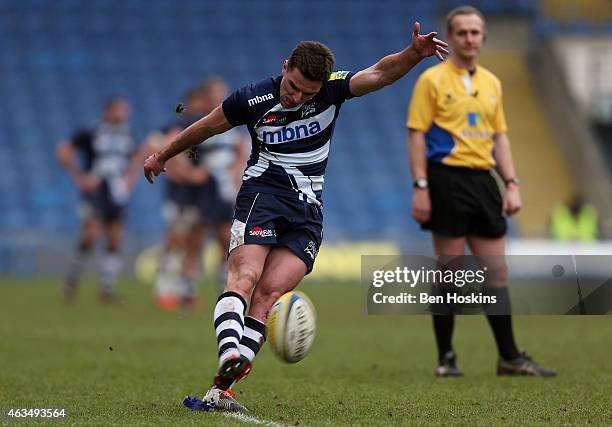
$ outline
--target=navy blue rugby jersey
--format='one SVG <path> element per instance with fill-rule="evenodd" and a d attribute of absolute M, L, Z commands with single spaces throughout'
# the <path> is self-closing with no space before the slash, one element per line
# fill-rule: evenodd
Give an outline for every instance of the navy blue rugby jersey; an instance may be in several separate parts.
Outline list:
<path fill-rule="evenodd" d="M 109 181 L 121 177 L 126 173 L 132 158 L 138 147 L 134 136 L 126 124 L 121 124 L 117 125 L 102 121 L 94 129 L 77 131 L 72 137 L 71 141 L 74 147 L 83 153 L 83 166 L 84 170 L 104 180 Z"/>
<path fill-rule="evenodd" d="M 304 103 L 289 109 L 281 107 L 279 94 L 282 77 L 270 78 L 242 88 L 232 93 L 222 104 L 223 112 L 232 126 L 247 125 L 252 141 L 252 152 L 243 176 L 242 193 L 263 193 L 293 196 L 312 204 L 321 205 L 324 176 L 332 136 L 336 120 L 341 106 L 344 101 L 353 97 L 349 90 L 349 82 L 354 73 L 346 71 L 338 71 L 333 73 L 314 98 Z"/>

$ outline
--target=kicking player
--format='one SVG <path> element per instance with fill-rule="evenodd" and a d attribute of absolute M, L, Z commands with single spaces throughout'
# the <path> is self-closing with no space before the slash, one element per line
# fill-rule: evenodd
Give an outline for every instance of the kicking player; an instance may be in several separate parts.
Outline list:
<path fill-rule="evenodd" d="M 424 229 L 431 230 L 436 254 L 443 258 L 464 255 L 466 242 L 473 254 L 492 261 L 497 260 L 497 265 L 489 266 L 489 270 L 501 273 L 499 282 L 489 288 L 506 304 L 510 304 L 505 281 L 507 266 L 498 264 L 505 254 L 506 215 L 517 213 L 522 206 L 518 180 L 515 173 L 502 103 L 501 83 L 492 73 L 477 64 L 477 58 L 485 39 L 486 31 L 484 18 L 478 10 L 468 5 L 451 10 L 447 18 L 447 37 L 452 49 L 450 59 L 423 72 L 415 87 L 408 117 L 410 162 L 415 187 L 411 212 Z M 538 366 L 525 352 L 519 352 L 514 339 L 511 316 L 506 312 L 487 316 L 497 344 L 499 355 L 497 375 L 554 376 L 555 371 Z M 439 353 L 438 365 L 435 372 L 436 376 L 460 376 L 464 374 L 458 366 L 452 346 L 454 314 L 433 314 L 434 330 Z M 505 182 L 506 190 L 502 197 L 490 170 L 496 167 Z"/>
<path fill-rule="evenodd" d="M 386 56 L 370 67 L 356 73 L 345 71 L 332 72 L 335 60 L 329 48 L 317 41 L 300 42 L 282 65 L 282 74 L 244 87 L 234 92 L 208 115 L 185 130 L 167 147 L 152 155 L 145 161 L 144 174 L 149 182 L 163 171 L 165 162 L 189 148 L 236 126 L 246 125 L 252 140 L 252 151 L 237 198 L 231 232 L 228 278 L 224 293 L 219 296 L 214 312 L 214 326 L 218 343 L 219 367 L 212 386 L 202 401 L 189 397 L 184 403 L 193 409 L 212 410 L 218 409 L 245 410 L 233 399 L 230 387 L 249 372 L 253 360 L 265 338 L 265 326 L 271 306 L 283 294 L 295 288 L 312 269 L 322 238 L 322 194 L 325 169 L 334 126 L 342 104 L 346 100 L 372 92 L 391 84 L 403 76 L 425 57 L 435 55 L 442 61 L 446 44 L 435 37 L 437 33 L 419 34 L 420 25 L 415 22 L 412 37 L 412 45 L 397 53 Z"/>
<path fill-rule="evenodd" d="M 101 122 L 92 130 L 79 131 L 68 141 L 61 144 L 58 149 L 58 157 L 60 162 L 69 173 L 82 193 L 82 200 L 80 212 L 82 224 L 76 255 L 70 264 L 62 291 L 63 296 L 68 302 L 74 298 L 78 283 L 87 257 L 93 248 L 102 226 L 106 241 L 106 252 L 101 262 L 100 296 L 101 302 L 112 302 L 115 298 L 115 283 L 122 267 L 122 259 L 119 252 L 123 228 L 124 211 L 132 189 L 136 183 L 142 157 L 138 151 L 136 142 L 127 124 L 130 114 L 130 106 L 124 98 L 116 98 L 109 101 L 105 107 Z M 83 166 L 79 162 L 79 153 L 83 158 Z"/>

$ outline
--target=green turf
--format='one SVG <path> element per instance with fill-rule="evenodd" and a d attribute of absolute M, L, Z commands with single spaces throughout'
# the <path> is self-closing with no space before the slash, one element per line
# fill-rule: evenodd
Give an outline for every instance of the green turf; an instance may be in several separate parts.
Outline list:
<path fill-rule="evenodd" d="M 317 337 L 311 354 L 296 366 L 278 362 L 267 348 L 263 350 L 250 377 L 237 389 L 239 400 L 250 408 L 253 417 L 286 425 L 517 425 L 612 425 L 612 317 L 516 317 L 515 327 L 520 346 L 526 347 L 539 362 L 557 368 L 561 374 L 555 379 L 495 377 L 495 346 L 484 318 L 463 316 L 457 319 L 455 346 L 467 377 L 460 379 L 435 379 L 432 374 L 435 356 L 429 317 L 421 316 L 363 316 L 358 285 L 306 283 L 300 288 L 310 295 L 318 311 Z M 202 286 L 203 305 L 195 314 L 161 313 L 152 307 L 149 287 L 127 280 L 120 285 L 127 302 L 110 308 L 98 305 L 93 283 L 87 283 L 74 306 L 61 305 L 55 287 L 49 280 L 4 280 L 0 282 L 0 402 L 1 408 L 66 408 L 68 423 L 98 425 L 122 424 L 169 425 L 186 424 L 223 425 L 244 423 L 218 414 L 192 413 L 181 406 L 185 394 L 203 394 L 216 366 L 215 341 L 210 323 L 214 293 L 212 286 Z M 0 422 L 13 423 L 4 416 Z"/>

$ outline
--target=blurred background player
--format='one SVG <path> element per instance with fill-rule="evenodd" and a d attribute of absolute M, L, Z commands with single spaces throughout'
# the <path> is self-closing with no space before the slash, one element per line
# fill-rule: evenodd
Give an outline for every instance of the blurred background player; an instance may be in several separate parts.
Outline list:
<path fill-rule="evenodd" d="M 200 200 L 203 190 L 210 178 L 209 172 L 202 166 L 197 152 L 183 153 L 175 158 L 175 162 L 170 164 L 168 171 L 175 183 L 169 182 L 168 192 L 170 201 L 165 207 L 165 215 L 174 225 L 182 247 L 182 254 L 181 271 L 179 281 L 179 296 L 182 307 L 195 308 L 197 297 L 196 283 L 201 271 L 201 252 L 204 239 L 204 224 L 200 206 Z M 208 109 L 203 92 L 197 88 L 189 92 L 186 108 L 175 125 L 168 134 L 170 139 L 205 115 Z M 169 261 L 173 263 L 171 253 Z M 163 270 L 163 263 L 159 267 Z"/>
<path fill-rule="evenodd" d="M 82 223 L 76 254 L 69 267 L 62 290 L 63 297 L 68 301 L 74 298 L 78 283 L 87 257 L 92 250 L 101 230 L 105 237 L 105 253 L 101 260 L 100 295 L 101 302 L 112 302 L 115 298 L 115 284 L 122 267 L 122 259 L 119 253 L 123 228 L 123 216 L 131 192 L 137 180 L 141 157 L 138 152 L 137 143 L 128 126 L 131 110 L 129 103 L 124 98 L 113 98 L 106 105 L 100 122 L 94 129 L 77 131 L 70 140 L 61 144 L 58 149 L 58 158 L 82 193 L 82 202 L 80 208 Z"/>
<path fill-rule="evenodd" d="M 164 250 L 160 259 L 156 285 L 157 305 L 165 309 L 175 309 L 181 306 L 193 308 L 196 302 L 196 283 L 201 271 L 201 255 L 203 242 L 209 234 L 218 242 L 220 256 L 218 278 L 222 288 L 227 270 L 226 258 L 229 244 L 229 231 L 233 209 L 233 201 L 238 188 L 245 162 L 245 148 L 239 132 L 232 131 L 211 139 L 205 147 L 200 146 L 190 153 L 184 153 L 168 162 L 167 167 L 168 177 L 164 215 L 169 223 Z M 165 134 L 155 133 L 148 139 L 147 150 L 149 155 L 160 149 L 182 130 L 205 115 L 221 103 L 227 94 L 227 86 L 221 77 L 213 77 L 206 81 L 203 86 L 188 93 L 186 109 L 177 123 L 169 127 Z"/>
<path fill-rule="evenodd" d="M 195 306 L 196 294 L 191 278 L 197 273 L 198 259 L 202 242 L 203 227 L 197 200 L 200 188 L 209 178 L 207 171 L 192 162 L 185 153 L 172 159 L 167 165 L 167 179 L 165 193 L 165 200 L 162 211 L 167 224 L 167 228 L 164 245 L 159 261 L 155 285 L 156 304 L 162 309 L 173 310 L 183 306 Z M 162 131 L 154 132 L 147 138 L 146 147 L 147 156 L 159 150 L 184 128 L 201 117 L 205 110 L 201 91 L 195 89 L 188 91 L 186 105 L 177 107 L 177 113 L 182 114 L 178 120 Z"/>
<path fill-rule="evenodd" d="M 447 16 L 447 39 L 452 49 L 448 60 L 425 71 L 417 81 L 410 106 L 408 120 L 410 161 L 415 191 L 413 195 L 412 214 L 424 229 L 432 231 L 434 250 L 442 258 L 464 255 L 466 242 L 474 255 L 491 258 L 505 255 L 506 216 L 518 212 L 522 204 L 510 148 L 502 102 L 501 83 L 492 73 L 477 64 L 477 58 L 486 36 L 485 20 L 481 12 L 469 5 L 453 9 Z M 519 352 L 515 342 L 510 314 L 487 314 L 499 352 L 497 375 L 529 375 L 550 376 L 556 374 L 552 370 L 540 367 L 525 353 Z M 452 345 L 454 314 L 433 314 L 433 323 L 439 357 L 436 376 L 459 376 L 464 374 L 457 365 Z M 501 301 L 509 302 L 506 284 L 502 279 L 493 290 Z M 503 198 L 491 170 L 498 169 L 506 187 Z M 506 267 L 504 263 L 495 267 L 497 271 L 504 271 Z"/>
<path fill-rule="evenodd" d="M 218 271 L 216 275 L 217 281 L 220 291 L 224 288 L 227 277 L 227 255 L 229 251 L 230 237 L 230 231 L 235 199 L 242 180 L 243 172 L 246 164 L 247 152 L 246 142 L 241 133 L 234 129 L 230 131 L 217 135 L 208 140 L 206 144 L 198 145 L 197 158 L 198 162 L 209 174 L 209 180 L 203 185 L 198 202 L 206 230 L 206 234 L 216 240 L 219 248 Z M 221 77 L 212 77 L 205 82 L 201 89 L 206 115 L 222 103 L 229 93 L 227 85 Z"/>

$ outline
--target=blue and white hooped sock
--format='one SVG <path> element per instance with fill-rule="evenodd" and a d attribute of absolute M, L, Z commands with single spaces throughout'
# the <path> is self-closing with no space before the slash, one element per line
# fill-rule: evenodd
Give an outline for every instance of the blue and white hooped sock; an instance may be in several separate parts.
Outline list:
<path fill-rule="evenodd" d="M 237 293 L 232 291 L 228 291 L 221 294 L 218 299 L 214 312 L 214 326 L 217 339 L 219 362 L 220 366 L 226 360 L 231 357 L 237 357 L 240 355 L 239 344 L 242 338 L 244 330 L 244 315 L 247 305 L 243 297 Z"/>

